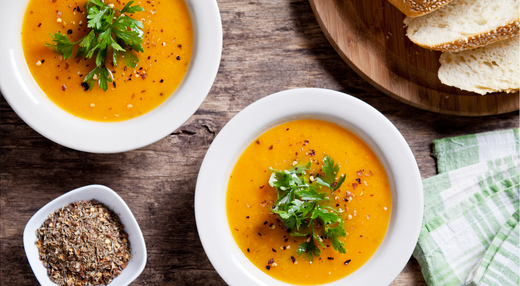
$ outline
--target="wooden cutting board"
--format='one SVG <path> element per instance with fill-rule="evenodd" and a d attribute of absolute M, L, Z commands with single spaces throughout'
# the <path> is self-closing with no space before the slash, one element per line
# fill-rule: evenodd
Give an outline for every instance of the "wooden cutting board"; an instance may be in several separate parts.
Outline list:
<path fill-rule="evenodd" d="M 404 103 L 423 109 L 441 113 L 468 116 L 479 116 L 499 114 L 519 110 L 519 93 L 492 93 L 484 96 L 450 87 L 441 83 L 437 76 L 440 52 L 426 50 L 412 43 L 406 36 L 403 23 L 404 15 L 386 0 L 309 0 L 315 15 L 324 33 L 339 55 L 361 76 L 377 88 L 388 95 Z"/>

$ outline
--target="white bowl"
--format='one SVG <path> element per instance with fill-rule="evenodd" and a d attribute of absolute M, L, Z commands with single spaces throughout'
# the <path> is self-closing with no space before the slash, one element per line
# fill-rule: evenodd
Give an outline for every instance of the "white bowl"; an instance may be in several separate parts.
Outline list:
<path fill-rule="evenodd" d="M 127 266 L 118 277 L 116 277 L 110 285 L 113 286 L 128 285 L 140 275 L 146 265 L 147 255 L 145 242 L 140 228 L 131 211 L 119 195 L 108 187 L 100 185 L 89 185 L 71 191 L 55 199 L 36 212 L 28 222 L 24 230 L 23 239 L 24 247 L 28 261 L 39 283 L 44 286 L 55 286 L 48 276 L 47 271 L 39 257 L 38 249 L 35 244 L 37 240 L 36 231 L 43 223 L 47 219 L 48 215 L 65 206 L 71 203 L 83 200 L 87 201 L 94 199 L 102 203 L 119 216 L 120 220 L 125 227 L 124 230 L 128 235 L 131 249 L 131 256 Z"/>
<path fill-rule="evenodd" d="M 340 125 L 354 133 L 370 146 L 382 163 L 388 175 L 392 194 L 392 211 L 388 229 L 385 238 L 373 256 L 360 268 L 348 276 L 326 285 L 388 285 L 397 277 L 409 260 L 418 238 L 423 214 L 423 198 L 421 177 L 414 157 L 407 143 L 393 124 L 373 107 L 349 95 L 334 91 L 322 89 L 294 89 L 272 94 L 252 104 L 240 112 L 225 126 L 212 143 L 204 159 L 198 177 L 195 194 L 195 209 L 197 228 L 204 248 L 213 266 L 229 285 L 291 285 L 272 278 L 254 266 L 240 250 L 236 244 L 229 227 L 226 214 L 226 194 L 228 179 L 239 157 L 249 144 L 260 135 L 271 128 L 284 122 L 296 119 L 320 119 Z"/>
<path fill-rule="evenodd" d="M 50 100 L 46 96 L 33 79 L 25 62 L 22 48 L 21 33 L 23 19 L 28 0 L 3 1 L 0 11 L 0 34 L 2 38 L 0 43 L 0 87 L 3 95 L 13 110 L 30 126 L 40 134 L 57 143 L 76 150 L 98 153 L 107 153 L 122 152 L 139 148 L 160 140 L 181 126 L 200 106 L 211 88 L 219 67 L 222 48 L 222 28 L 219 9 L 215 0 L 185 0 L 193 23 L 194 45 L 190 65 L 184 79 L 172 96 L 155 109 L 137 118 L 120 122 L 105 123 L 86 120 L 74 116 L 61 109 Z"/>

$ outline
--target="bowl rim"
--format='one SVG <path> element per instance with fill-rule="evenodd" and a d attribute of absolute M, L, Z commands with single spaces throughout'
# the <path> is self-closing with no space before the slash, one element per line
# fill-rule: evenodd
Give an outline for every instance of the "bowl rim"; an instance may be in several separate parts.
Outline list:
<path fill-rule="evenodd" d="M 72 202 L 94 199 L 102 203 L 117 214 L 125 227 L 124 229 L 130 237 L 128 239 L 131 244 L 131 257 L 128 265 L 123 272 L 109 284 L 114 286 L 127 285 L 133 281 L 141 274 L 145 267 L 147 260 L 147 252 L 144 237 L 138 224 L 130 209 L 121 197 L 114 190 L 102 185 L 88 185 L 68 192 L 54 199 L 41 208 L 30 218 L 25 227 L 23 234 L 23 244 L 27 259 L 32 270 L 40 285 L 49 286 L 57 285 L 49 279 L 46 269 L 40 260 L 37 248 L 35 244 L 36 240 L 36 231 L 44 222 L 48 215 Z"/>
<path fill-rule="evenodd" d="M 4 67 L 0 72 L 0 89 L 5 99 L 22 120 L 38 133 L 56 143 L 76 150 L 95 153 L 113 153 L 129 151 L 149 145 L 169 135 L 187 121 L 198 109 L 210 91 L 219 69 L 222 51 L 223 35 L 219 8 L 216 1 L 192 0 L 184 0 L 190 12 L 194 36 L 194 45 L 188 70 L 183 80 L 171 96 L 160 105 L 151 111 L 135 118 L 117 122 L 99 122 L 79 118 L 61 109 L 48 98 L 38 86 L 30 74 L 23 55 L 21 36 L 21 30 L 26 6 L 29 0 L 7 2 L 0 11 L 0 32 L 4 40 L 0 41 L 0 65 Z"/>
<path fill-rule="evenodd" d="M 327 285 L 389 285 L 399 274 L 406 265 L 415 247 L 421 227 L 423 211 L 423 198 L 421 178 L 417 163 L 409 146 L 395 126 L 377 110 L 361 100 L 344 93 L 325 89 L 311 88 L 303 88 L 282 91 L 263 98 L 246 107 L 228 122 L 214 140 L 209 149 L 200 168 L 195 191 L 195 213 L 197 227 L 202 244 L 211 263 L 224 280 L 230 285 L 264 285 L 281 286 L 292 285 L 272 278 L 254 266 L 237 247 L 227 221 L 225 198 L 228 178 L 239 157 L 248 145 L 261 134 L 273 127 L 287 121 L 307 118 L 324 120 L 340 125 L 355 134 L 371 147 L 385 167 L 392 189 L 392 211 L 388 229 L 384 240 L 369 260 L 355 272 L 339 280 L 326 284 Z M 373 275 L 373 271 L 377 271 L 378 275 Z"/>

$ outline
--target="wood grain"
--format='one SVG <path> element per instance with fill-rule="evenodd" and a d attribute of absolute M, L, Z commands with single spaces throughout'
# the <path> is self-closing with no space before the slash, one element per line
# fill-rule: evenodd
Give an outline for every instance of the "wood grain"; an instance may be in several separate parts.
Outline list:
<path fill-rule="evenodd" d="M 361 0 L 309 0 L 320 25 L 332 45 L 343 59 L 357 72 L 365 79 L 380 90 L 392 97 L 405 103 L 420 108 L 441 113 L 469 116 L 479 116 L 511 112 L 519 109 L 519 93 L 496 93 L 483 96 L 444 85 L 440 81 L 437 76 L 440 53 L 422 48 L 412 43 L 406 36 L 406 30 L 403 25 L 404 14 L 386 0 L 365 1 Z"/>
<path fill-rule="evenodd" d="M 274 92 L 298 87 L 321 87 L 348 93 L 368 103 L 385 115 L 403 135 L 412 149 L 423 179 L 437 174 L 434 159 L 430 156 L 432 140 L 457 135 L 518 127 L 519 114 L 513 113 L 484 117 L 463 117 L 433 113 L 406 105 L 380 92 L 349 67 L 335 51 L 323 33 L 307 0 L 218 0 L 224 28 L 224 47 L 220 69 L 209 95 L 197 112 L 180 128 L 160 141 L 138 150 L 116 154 L 92 154 L 75 151 L 56 144 L 36 133 L 17 116 L 1 96 L 0 101 L 0 167 L 0 285 L 38 285 L 26 260 L 22 242 L 23 229 L 31 216 L 40 208 L 51 200 L 68 191 L 89 184 L 103 184 L 115 190 L 126 202 L 134 214 L 143 232 L 148 250 L 148 260 L 145 270 L 132 285 L 226 285 L 211 265 L 201 245 L 196 228 L 193 204 L 196 179 L 203 158 L 212 141 L 226 123 L 241 110 L 253 102 Z M 426 285 L 416 261 L 413 257 L 392 285 L 397 286 Z"/>

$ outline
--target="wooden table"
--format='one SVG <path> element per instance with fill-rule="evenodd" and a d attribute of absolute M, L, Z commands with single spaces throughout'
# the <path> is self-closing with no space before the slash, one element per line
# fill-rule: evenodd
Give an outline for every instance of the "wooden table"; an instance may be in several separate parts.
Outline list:
<path fill-rule="evenodd" d="M 115 190 L 129 205 L 142 229 L 148 249 L 148 260 L 145 270 L 132 285 L 226 285 L 209 262 L 198 237 L 194 214 L 194 192 L 198 171 L 208 147 L 225 124 L 238 112 L 253 102 L 274 92 L 298 87 L 318 87 L 342 91 L 363 100 L 383 113 L 397 127 L 409 144 L 416 158 L 423 178 L 436 175 L 436 164 L 430 154 L 432 140 L 444 137 L 518 127 L 518 112 L 488 117 L 462 117 L 436 114 L 408 106 L 382 93 L 362 79 L 338 56 L 321 31 L 307 0 L 219 0 L 224 30 L 224 44 L 221 65 L 213 87 L 199 110 L 180 128 L 165 138 L 149 146 L 134 151 L 117 154 L 92 154 L 75 151 L 56 144 L 41 136 L 24 123 L 1 97 L 1 215 L 0 234 L 1 250 L 0 267 L 0 285 L 38 285 L 24 254 L 22 235 L 26 223 L 37 210 L 51 200 L 68 191 L 89 184 L 103 184 Z M 413 257 L 392 285 L 425 285 L 418 263 Z"/>

